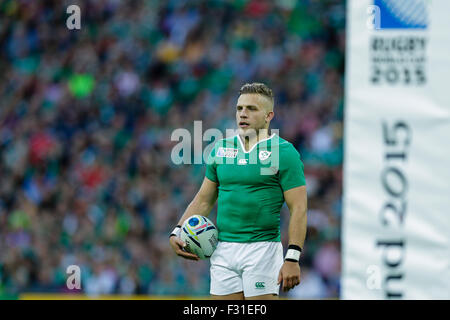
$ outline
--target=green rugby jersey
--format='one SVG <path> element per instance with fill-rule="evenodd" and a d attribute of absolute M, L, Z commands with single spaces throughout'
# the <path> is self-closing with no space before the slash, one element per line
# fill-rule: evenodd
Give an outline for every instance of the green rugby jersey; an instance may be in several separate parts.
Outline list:
<path fill-rule="evenodd" d="M 250 151 L 246 152 L 239 135 L 217 141 L 207 160 L 206 177 L 218 184 L 218 200 L 217 225 L 220 241 L 237 242 L 280 241 L 280 210 L 285 200 L 283 192 L 292 188 L 305 185 L 305 180 L 302 161 L 298 152 L 292 144 L 273 133 L 268 139 L 260 140 Z"/>

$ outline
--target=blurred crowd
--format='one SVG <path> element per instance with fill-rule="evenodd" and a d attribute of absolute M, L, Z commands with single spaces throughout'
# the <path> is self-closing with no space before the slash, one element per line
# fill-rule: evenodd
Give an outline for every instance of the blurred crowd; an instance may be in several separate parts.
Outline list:
<path fill-rule="evenodd" d="M 144 1 L 96 0 L 3 0 L 0 4 L 0 295 L 15 295 L 26 292 L 72 292 L 66 287 L 67 265 L 79 265 L 81 272 L 81 289 L 72 291 L 90 294 L 125 294 L 209 296 L 209 261 L 192 262 L 178 258 L 169 246 L 168 236 L 197 191 L 204 176 L 205 164 L 177 165 L 171 161 L 172 148 L 179 142 L 170 140 L 176 128 L 185 128 L 192 132 L 194 121 L 202 120 L 202 128 L 235 129 L 235 105 L 240 87 L 247 82 L 265 82 L 275 92 L 275 117 L 271 126 L 298 149 L 304 162 L 308 193 L 308 232 L 302 260 L 302 284 L 283 296 L 294 298 L 331 298 L 339 296 L 340 256 L 340 229 L 342 186 L 342 138 L 345 13 L 344 1 L 191 0 Z M 73 3 L 81 8 L 81 30 L 68 30 L 66 8 Z M 282 210 L 281 228 L 283 245 L 286 251 L 289 213 L 285 205 Z M 210 215 L 215 222 L 215 209 Z"/>

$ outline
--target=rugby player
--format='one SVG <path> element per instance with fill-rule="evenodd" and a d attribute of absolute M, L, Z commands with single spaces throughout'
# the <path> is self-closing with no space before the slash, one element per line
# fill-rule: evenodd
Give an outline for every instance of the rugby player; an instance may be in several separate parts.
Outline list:
<path fill-rule="evenodd" d="M 180 228 L 184 221 L 194 214 L 208 216 L 218 200 L 216 225 L 218 229 L 219 243 L 210 260 L 211 264 L 210 268 L 211 282 L 210 293 L 213 299 L 278 299 L 281 283 L 283 291 L 288 291 L 300 283 L 300 271 L 299 259 L 305 240 L 307 220 L 307 196 L 303 166 L 300 155 L 293 145 L 276 134 L 269 134 L 270 123 L 274 116 L 274 97 L 271 89 L 261 82 L 242 85 L 236 107 L 236 121 L 238 128 L 238 135 L 220 140 L 216 143 L 208 159 L 205 177 L 198 192 L 183 214 L 170 237 L 170 244 L 177 255 L 187 259 L 198 260 L 197 256 L 184 250 L 185 243 L 178 237 Z M 289 245 L 285 258 L 280 238 L 280 211 L 285 201 L 290 213 L 288 232 Z"/>

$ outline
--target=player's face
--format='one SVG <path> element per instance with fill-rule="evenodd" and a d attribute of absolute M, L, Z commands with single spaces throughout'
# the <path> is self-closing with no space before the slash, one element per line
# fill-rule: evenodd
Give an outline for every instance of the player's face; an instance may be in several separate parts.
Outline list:
<path fill-rule="evenodd" d="M 269 111 L 267 107 L 268 100 L 264 97 L 258 94 L 242 94 L 238 99 L 236 110 L 236 122 L 239 130 L 239 134 L 243 135 L 250 134 L 253 132 L 257 133 L 261 129 L 267 129 L 271 118 L 270 112 L 273 114 L 273 112 Z"/>

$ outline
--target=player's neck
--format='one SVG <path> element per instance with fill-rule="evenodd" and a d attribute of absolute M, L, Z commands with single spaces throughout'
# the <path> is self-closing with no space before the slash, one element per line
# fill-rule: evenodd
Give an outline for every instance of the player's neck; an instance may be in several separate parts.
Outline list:
<path fill-rule="evenodd" d="M 268 129 L 262 129 L 257 133 L 259 134 L 247 136 L 242 137 L 241 135 L 241 139 L 244 143 L 245 150 L 246 152 L 252 149 L 254 145 L 258 143 L 260 141 L 269 138 L 269 133 Z"/>

